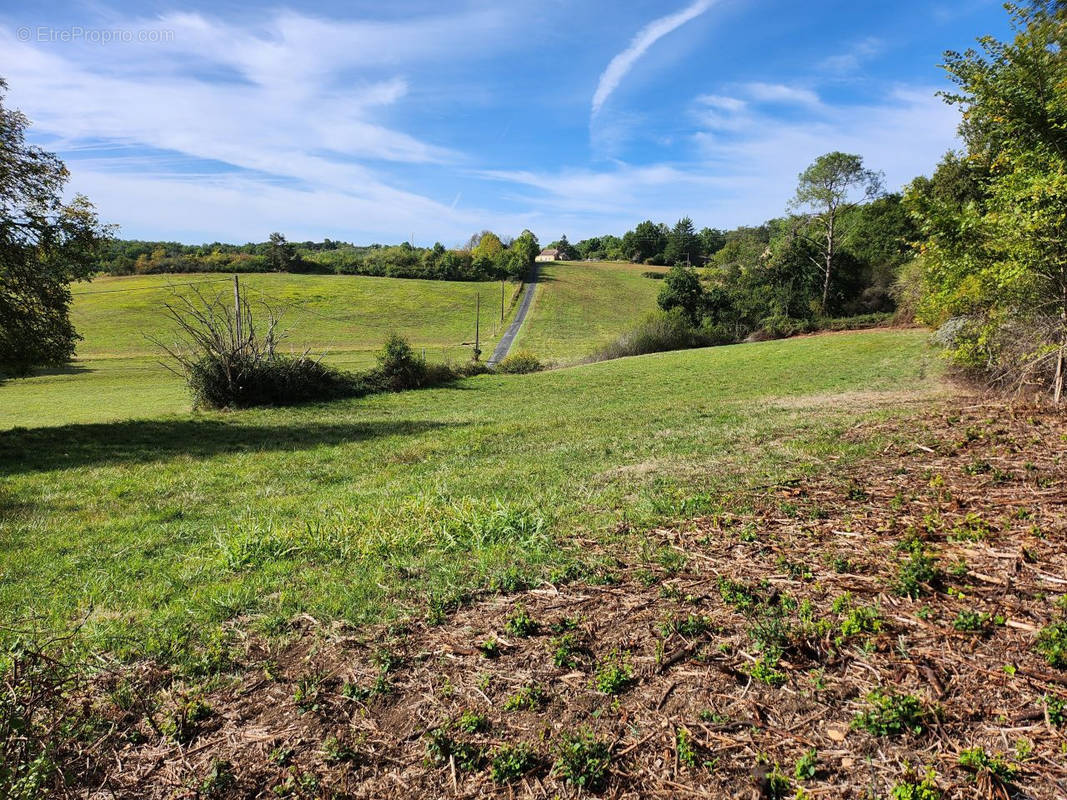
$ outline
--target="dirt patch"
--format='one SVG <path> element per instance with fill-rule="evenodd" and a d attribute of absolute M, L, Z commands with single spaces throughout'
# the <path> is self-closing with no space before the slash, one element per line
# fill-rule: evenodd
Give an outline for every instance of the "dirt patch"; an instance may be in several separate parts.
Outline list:
<path fill-rule="evenodd" d="M 978 406 L 927 414 L 921 421 L 883 423 L 892 445 L 878 458 L 822 480 L 771 491 L 730 513 L 651 533 L 643 552 L 618 555 L 617 568 L 592 580 L 483 599 L 437 621 L 388 630 L 352 631 L 298 619 L 288 644 L 248 642 L 236 679 L 213 686 L 145 681 L 153 714 L 134 703 L 119 714 L 99 684 L 85 706 L 113 719 L 114 730 L 85 749 L 66 793 L 75 796 L 141 798 L 284 796 L 382 798 L 511 797 L 759 797 L 888 798 L 895 784 L 927 780 L 931 793 L 891 795 L 906 798 L 1067 798 L 1067 669 L 1050 654 L 1048 629 L 1067 614 L 1067 419 L 1042 411 Z M 197 702 L 186 728 L 164 721 Z"/>

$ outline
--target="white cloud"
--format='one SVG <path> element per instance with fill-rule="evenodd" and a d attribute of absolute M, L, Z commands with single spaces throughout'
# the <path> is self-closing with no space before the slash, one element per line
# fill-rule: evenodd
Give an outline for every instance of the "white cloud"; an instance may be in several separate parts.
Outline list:
<path fill-rule="evenodd" d="M 596 115 L 627 74 L 644 53 L 661 38 L 704 13 L 711 7 L 713 0 L 697 0 L 679 12 L 656 19 L 638 32 L 627 48 L 615 56 L 601 75 L 592 100 L 592 115 Z"/>
<path fill-rule="evenodd" d="M 822 103 L 817 93 L 811 90 L 784 85 L 759 82 L 752 82 L 743 85 L 746 92 L 754 101 L 768 103 L 779 103 L 818 106 Z"/>
<path fill-rule="evenodd" d="M 121 221 L 127 235 L 183 230 L 194 238 L 209 230 L 223 240 L 263 236 L 268 229 L 317 231 L 322 235 L 406 235 L 414 229 L 448 232 L 485 227 L 476 210 L 464 214 L 425 196 L 393 188 L 383 169 L 388 162 L 426 166 L 463 164 L 467 156 L 392 127 L 387 122 L 390 110 L 407 101 L 411 83 L 404 72 L 426 60 L 454 57 L 455 41 L 484 43 L 467 46 L 466 58 L 473 59 L 509 40 L 502 26 L 515 23 L 514 11 L 494 9 L 390 22 L 358 22 L 325 20 L 285 11 L 266 16 L 258 26 L 232 24 L 198 14 L 176 13 L 149 20 L 118 20 L 113 28 L 173 31 L 170 41 L 111 45 L 24 43 L 0 28 L 0 72 L 10 83 L 10 103 L 30 116 L 33 136 L 63 154 L 75 177 L 70 188 L 88 193 L 106 221 Z"/>
<path fill-rule="evenodd" d="M 734 97 L 710 94 L 696 97 L 696 103 L 727 112 L 735 113 L 744 109 L 747 105 L 745 101 Z"/>
<path fill-rule="evenodd" d="M 929 173 L 944 152 L 954 144 L 958 113 L 937 98 L 932 87 L 897 87 L 880 102 L 861 105 L 802 104 L 800 118 L 785 120 L 754 109 L 751 102 L 723 95 L 702 95 L 694 101 L 693 118 L 699 129 L 690 138 L 698 150 L 690 161 L 655 165 L 616 164 L 607 170 L 573 169 L 546 172 L 506 171 L 482 173 L 487 177 L 517 185 L 516 198 L 548 219 L 559 220 L 552 230 L 567 231 L 572 238 L 606 232 L 621 233 L 648 216 L 668 223 L 689 214 L 699 226 L 732 227 L 742 224 L 756 224 L 784 212 L 796 186 L 797 175 L 817 157 L 834 149 L 861 154 L 868 167 L 886 172 L 888 189 L 896 190 L 919 174 Z"/>

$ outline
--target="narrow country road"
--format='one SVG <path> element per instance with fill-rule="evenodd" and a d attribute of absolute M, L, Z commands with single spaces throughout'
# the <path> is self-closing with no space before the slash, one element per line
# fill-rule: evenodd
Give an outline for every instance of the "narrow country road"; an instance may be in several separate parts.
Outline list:
<path fill-rule="evenodd" d="M 539 265 L 535 264 L 524 288 L 524 293 L 514 318 L 495 348 L 487 363 L 491 367 L 507 356 L 512 344 L 524 321 L 532 302 L 536 287 L 539 269 Z"/>

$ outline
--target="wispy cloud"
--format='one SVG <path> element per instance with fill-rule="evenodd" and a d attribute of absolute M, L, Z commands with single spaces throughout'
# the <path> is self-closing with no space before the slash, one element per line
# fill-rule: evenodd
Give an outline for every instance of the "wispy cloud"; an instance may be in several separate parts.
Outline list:
<path fill-rule="evenodd" d="M 464 164 L 469 156 L 388 124 L 397 107 L 409 102 L 411 83 L 405 73 L 416 66 L 453 56 L 452 43 L 460 37 L 479 42 L 506 40 L 504 14 L 491 9 L 425 17 L 398 22 L 328 20 L 281 10 L 251 28 L 200 14 L 174 13 L 151 20 L 126 19 L 120 27 L 164 29 L 174 32 L 172 41 L 115 48 L 71 45 L 63 48 L 20 41 L 0 27 L 0 72 L 11 85 L 11 103 L 33 119 L 32 132 L 64 155 L 74 174 L 73 188 L 88 192 L 106 219 L 122 222 L 128 236 L 162 227 L 217 232 L 221 239 L 263 234 L 270 218 L 290 233 L 366 232 L 368 236 L 411 230 L 416 223 L 432 218 L 448 233 L 485 223 L 455 209 L 447 199 L 439 201 L 396 186 L 388 165 L 417 165 L 423 170 Z M 471 47 L 469 58 L 493 46 Z"/>
<path fill-rule="evenodd" d="M 596 115 L 627 74 L 646 51 L 661 38 L 704 13 L 711 7 L 713 0 L 697 0 L 680 11 L 657 19 L 647 25 L 638 32 L 627 48 L 615 56 L 601 75 L 592 100 L 592 115 Z"/>
<path fill-rule="evenodd" d="M 878 102 L 834 104 L 804 95 L 785 97 L 801 102 L 794 117 L 782 119 L 756 101 L 754 96 L 775 97 L 785 93 L 755 89 L 749 84 L 736 87 L 741 97 L 718 94 L 702 95 L 694 100 L 691 114 L 697 130 L 689 138 L 695 149 L 686 160 L 663 164 L 638 165 L 618 162 L 602 170 L 583 168 L 552 171 L 498 171 L 483 173 L 484 177 L 511 184 L 524 205 L 544 217 L 568 222 L 570 232 L 621 232 L 648 217 L 669 223 L 688 214 L 700 225 L 723 227 L 756 223 L 783 212 L 795 189 L 797 175 L 819 155 L 835 149 L 861 154 L 871 168 L 885 171 L 890 189 L 897 189 L 917 175 L 929 172 L 943 153 L 954 144 L 958 113 L 937 98 L 933 87 L 897 86 Z"/>
<path fill-rule="evenodd" d="M 868 37 L 850 46 L 845 52 L 826 58 L 821 62 L 820 67 L 827 72 L 841 74 L 853 73 L 861 67 L 863 63 L 881 54 L 885 48 L 884 43 L 876 37 Z"/>
<path fill-rule="evenodd" d="M 812 90 L 785 85 L 759 82 L 753 82 L 744 85 L 744 90 L 750 98 L 758 102 L 771 103 L 795 104 L 813 106 L 818 106 L 822 103 L 817 93 Z"/>

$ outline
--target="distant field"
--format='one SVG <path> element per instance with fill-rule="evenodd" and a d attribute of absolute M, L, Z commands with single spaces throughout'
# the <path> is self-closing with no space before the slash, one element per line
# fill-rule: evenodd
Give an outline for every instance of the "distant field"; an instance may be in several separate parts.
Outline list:
<path fill-rule="evenodd" d="M 233 289 L 227 277 L 194 274 L 108 277 L 74 285 L 73 321 L 85 340 L 78 343 L 76 363 L 71 368 L 25 380 L 0 382 L 0 428 L 113 420 L 187 411 L 190 403 L 179 379 L 160 365 L 158 348 L 148 338 L 149 334 L 165 339 L 172 326 L 163 314 L 163 302 L 175 292 L 190 294 L 192 284 L 211 298 L 218 292 L 229 303 Z M 500 335 L 500 283 L 431 281 L 354 276 L 251 274 L 239 278 L 247 299 L 258 305 L 265 302 L 280 313 L 287 346 L 300 351 L 307 347 L 337 366 L 359 370 L 372 365 L 375 352 L 393 329 L 402 333 L 432 361 L 469 359 L 471 350 L 460 343 L 473 341 L 476 297 L 481 295 L 481 339 L 485 358 Z M 560 264 L 544 264 L 536 301 L 515 345 L 532 349 L 543 359 L 566 363 L 581 358 L 654 308 L 659 282 L 640 276 L 647 267 L 623 264 Z M 510 322 L 516 285 L 505 285 L 505 324 Z"/>
<path fill-rule="evenodd" d="M 642 276 L 645 271 L 666 271 L 662 268 L 622 263 L 544 263 L 533 307 L 522 330 L 516 340 L 515 347 L 529 349 L 543 359 L 565 363 L 579 360 L 630 328 L 646 314 L 656 309 L 656 298 L 662 282 Z"/>
<path fill-rule="evenodd" d="M 860 417 L 906 412 L 910 402 L 929 397 L 940 385 L 925 366 L 925 332 L 894 331 L 848 334 L 654 355 L 525 376 L 479 376 L 450 387 L 303 407 L 230 413 L 152 414 L 141 420 L 0 431 L 0 616 L 61 630 L 87 614 L 86 635 L 94 643 L 119 653 L 175 656 L 235 616 L 271 631 L 298 612 L 359 623 L 423 609 L 430 595 L 446 599 L 468 588 L 533 579 L 583 559 L 580 536 L 609 540 L 626 520 L 630 529 L 716 510 L 724 493 L 810 472 L 871 452 L 875 445 L 842 436 Z M 88 396 L 78 381 L 62 376 L 9 385 L 38 415 L 108 402 L 122 407 L 132 389 L 117 380 L 104 398 Z M 152 397 L 165 410 L 174 397 Z"/>
<path fill-rule="evenodd" d="M 74 285 L 73 322 L 84 339 L 78 343 L 76 363 L 70 368 L 32 378 L 0 383 L 0 428 L 122 419 L 189 410 L 189 400 L 180 380 L 159 363 L 160 352 L 148 338 L 149 334 L 166 340 L 173 326 L 164 315 L 163 303 L 175 293 L 190 294 L 192 284 L 210 298 L 220 293 L 226 303 L 232 302 L 232 284 L 227 277 L 196 274 L 106 277 Z M 355 276 L 253 274 L 240 276 L 244 297 L 260 312 L 265 302 L 281 315 L 281 329 L 287 333 L 282 347 L 300 351 L 307 347 L 337 366 L 359 370 L 374 364 L 374 353 L 392 330 L 401 332 L 432 361 L 466 360 L 472 351 L 460 343 L 474 341 L 476 295 L 481 295 L 481 346 L 487 356 L 500 333 L 500 283 L 427 281 Z M 510 320 L 515 284 L 505 286 L 506 322 Z"/>
<path fill-rule="evenodd" d="M 487 282 L 451 282 L 368 277 L 277 274 L 252 274 L 240 276 L 242 289 L 255 310 L 266 304 L 279 311 L 289 347 L 330 353 L 340 360 L 368 359 L 394 329 L 409 338 L 416 347 L 426 347 L 437 360 L 470 356 L 460 343 L 474 340 L 476 295 L 482 295 L 481 334 L 492 338 L 500 327 L 500 283 Z M 171 328 L 162 314 L 162 304 L 174 292 L 191 294 L 190 282 L 209 297 L 221 294 L 227 303 L 232 301 L 232 285 L 228 278 L 215 275 L 154 275 L 112 278 L 104 277 L 74 286 L 73 321 L 85 340 L 78 347 L 79 358 L 98 358 L 155 356 L 157 349 L 145 335 L 159 336 Z M 515 288 L 509 285 L 505 294 L 509 301 Z"/>

